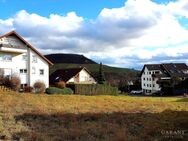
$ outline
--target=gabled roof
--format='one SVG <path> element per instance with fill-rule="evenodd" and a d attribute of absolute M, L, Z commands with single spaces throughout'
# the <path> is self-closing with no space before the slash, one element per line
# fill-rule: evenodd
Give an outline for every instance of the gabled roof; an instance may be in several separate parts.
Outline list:
<path fill-rule="evenodd" d="M 47 62 L 50 64 L 48 65 L 52 65 L 54 64 L 50 61 L 39 52 L 31 45 L 22 37 L 17 33 L 14 31 L 12 31 L 8 33 L 1 36 L 0 35 L 0 39 L 6 37 L 13 35 L 17 36 L 21 41 L 27 45 L 27 47 L 28 47 L 32 50 Z"/>
<path fill-rule="evenodd" d="M 184 74 L 186 73 L 182 72 L 187 70 L 188 72 L 188 66 L 184 63 L 172 63 L 168 64 L 162 64 L 162 66 L 168 73 L 171 77 L 188 77 L 188 74 Z"/>
<path fill-rule="evenodd" d="M 144 65 L 143 70 L 142 68 L 141 74 L 141 76 L 143 72 L 146 67 L 148 67 L 146 68 L 150 71 L 155 70 L 159 70 L 163 73 L 161 74 L 157 74 L 162 77 L 166 76 L 175 77 L 188 77 L 188 74 L 186 74 L 182 71 L 188 71 L 188 66 L 184 63 L 166 63 L 164 64 L 148 64 Z"/>
<path fill-rule="evenodd" d="M 161 64 L 145 64 L 140 74 L 140 76 L 141 76 L 145 69 L 146 68 L 150 71 L 154 70 L 158 70 L 163 71 L 161 67 Z"/>
<path fill-rule="evenodd" d="M 62 81 L 66 82 L 77 75 L 81 70 L 85 70 L 87 72 L 91 75 L 91 73 L 84 67 L 80 67 L 82 68 L 77 68 L 63 69 L 57 70 L 53 73 L 50 75 L 50 80 L 52 83 L 55 82 Z"/>

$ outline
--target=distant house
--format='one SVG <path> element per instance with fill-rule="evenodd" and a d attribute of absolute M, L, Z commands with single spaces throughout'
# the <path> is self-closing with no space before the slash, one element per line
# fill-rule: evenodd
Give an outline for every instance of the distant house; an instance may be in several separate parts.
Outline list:
<path fill-rule="evenodd" d="M 183 80 L 186 78 L 188 78 L 188 66 L 184 63 L 171 63 L 167 64 L 148 64 L 144 65 L 144 66 L 141 72 L 141 85 L 143 92 L 143 93 L 147 94 L 151 94 L 157 91 L 161 90 L 161 89 L 158 83 L 156 83 L 160 80 L 169 80 L 175 77 L 177 77 Z"/>
<path fill-rule="evenodd" d="M 50 75 L 50 84 L 55 84 L 57 82 L 63 81 L 67 84 L 95 84 L 96 82 L 96 81 L 92 76 L 89 71 L 85 68 L 72 68 L 70 69 L 61 69 L 56 71 Z"/>
<path fill-rule="evenodd" d="M 13 31 L 1 36 L 0 37 L 0 69 L 3 70 L 3 74 L 6 76 L 16 75 L 20 78 L 22 87 L 27 86 L 33 86 L 33 84 L 37 81 L 41 81 L 45 83 L 46 87 L 50 86 L 49 85 L 49 66 L 53 64 L 26 41 L 18 34 L 14 31 Z"/>

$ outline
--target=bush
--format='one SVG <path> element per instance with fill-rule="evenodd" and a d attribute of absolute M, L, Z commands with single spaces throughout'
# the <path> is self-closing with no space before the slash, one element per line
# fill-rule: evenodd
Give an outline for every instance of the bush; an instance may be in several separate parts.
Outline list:
<path fill-rule="evenodd" d="M 18 91 L 20 89 L 21 81 L 19 77 L 15 75 L 11 76 L 10 78 L 8 77 L 4 77 L 3 80 L 3 85 L 5 85 L 5 86 L 10 88 L 15 91 Z"/>
<path fill-rule="evenodd" d="M 4 83 L 4 70 L 2 69 L 0 69 L 0 85 Z"/>
<path fill-rule="evenodd" d="M 58 82 L 56 83 L 56 87 L 61 88 L 65 88 L 66 87 L 66 83 L 63 81 Z"/>
<path fill-rule="evenodd" d="M 109 85 L 105 84 L 90 84 L 92 85 L 84 84 L 78 84 L 76 85 L 75 85 L 74 89 L 76 94 L 91 95 L 117 95 L 118 93 L 118 89 L 117 87 L 113 87 Z"/>
<path fill-rule="evenodd" d="M 18 91 L 20 89 L 21 81 L 19 77 L 17 76 L 12 76 L 10 80 L 11 89 L 16 90 L 14 91 Z"/>
<path fill-rule="evenodd" d="M 36 93 L 44 93 L 45 91 L 46 86 L 45 86 L 44 82 L 40 81 L 36 81 L 33 86 L 35 94 Z"/>
<path fill-rule="evenodd" d="M 73 93 L 72 89 L 68 88 L 63 88 L 63 89 L 55 87 L 50 87 L 46 89 L 46 93 L 49 94 L 73 94 Z"/>
<path fill-rule="evenodd" d="M 33 88 L 34 87 L 29 86 L 25 86 L 27 87 L 24 87 L 24 92 L 28 93 L 32 92 Z"/>

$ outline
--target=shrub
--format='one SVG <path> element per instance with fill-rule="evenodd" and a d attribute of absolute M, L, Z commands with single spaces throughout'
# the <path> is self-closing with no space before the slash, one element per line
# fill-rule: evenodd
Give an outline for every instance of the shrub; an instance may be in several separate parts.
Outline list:
<path fill-rule="evenodd" d="M 12 76 L 10 80 L 11 89 L 16 90 L 14 91 L 18 91 L 20 89 L 21 81 L 19 77 L 17 76 Z"/>
<path fill-rule="evenodd" d="M 61 88 L 65 88 L 66 87 L 66 83 L 63 81 L 58 82 L 56 83 L 56 87 Z"/>
<path fill-rule="evenodd" d="M 25 86 L 27 87 L 24 87 L 24 92 L 28 93 L 32 92 L 33 88 L 34 87 L 29 86 Z"/>
<path fill-rule="evenodd" d="M 10 88 L 15 91 L 18 91 L 20 89 L 21 81 L 19 77 L 15 75 L 11 76 L 10 78 L 8 77 L 4 77 L 3 80 L 3 85 L 5 85 L 5 86 Z"/>
<path fill-rule="evenodd" d="M 33 86 L 35 94 L 36 93 L 44 93 L 45 91 L 46 86 L 45 86 L 44 82 L 40 81 L 36 81 Z"/>
<path fill-rule="evenodd" d="M 0 69 L 0 84 L 3 84 L 4 82 L 4 70 L 2 69 Z"/>
<path fill-rule="evenodd" d="M 49 94 L 73 94 L 73 93 L 72 89 L 68 88 L 63 88 L 63 89 L 55 87 L 50 87 L 46 89 L 46 93 Z"/>
<path fill-rule="evenodd" d="M 118 93 L 118 88 L 110 86 L 111 85 L 103 84 L 90 84 L 92 85 L 84 84 L 77 84 L 74 89 L 76 94 L 91 95 L 117 95 Z"/>

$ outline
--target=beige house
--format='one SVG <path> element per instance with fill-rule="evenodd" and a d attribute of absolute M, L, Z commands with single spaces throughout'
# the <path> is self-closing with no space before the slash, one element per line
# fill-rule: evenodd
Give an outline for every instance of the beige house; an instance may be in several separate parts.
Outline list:
<path fill-rule="evenodd" d="M 89 71 L 85 68 L 73 68 L 69 69 L 61 69 L 56 71 L 50 75 L 50 84 L 55 84 L 57 82 L 63 81 L 67 84 L 94 84 L 98 83 L 96 81 Z"/>

